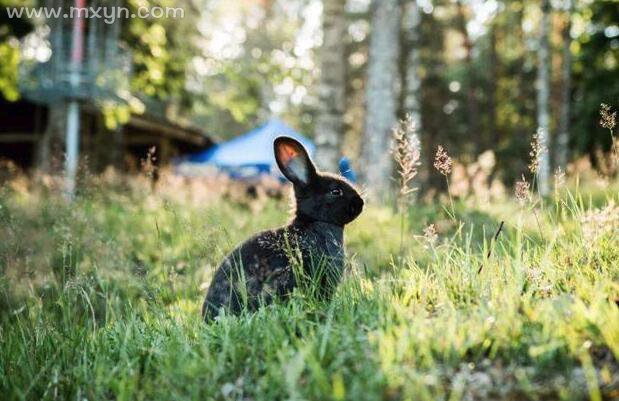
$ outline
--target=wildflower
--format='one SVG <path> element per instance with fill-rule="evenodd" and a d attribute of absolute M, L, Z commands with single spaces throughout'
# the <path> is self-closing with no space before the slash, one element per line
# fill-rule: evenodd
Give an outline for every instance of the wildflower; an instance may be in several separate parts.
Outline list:
<path fill-rule="evenodd" d="M 444 148 L 440 145 L 439 145 L 436 153 L 434 162 L 434 166 L 442 175 L 446 176 L 450 174 L 452 170 L 453 161 Z"/>
<path fill-rule="evenodd" d="M 616 111 L 611 113 L 611 109 L 609 105 L 602 103 L 600 109 L 600 117 L 601 115 L 600 124 L 601 126 L 612 131 L 616 125 Z"/>
<path fill-rule="evenodd" d="M 525 175 L 522 175 L 521 180 L 516 182 L 515 187 L 515 196 L 518 201 L 522 204 L 523 204 L 529 199 L 530 193 L 530 185 L 526 180 L 524 176 Z"/>
<path fill-rule="evenodd" d="M 529 165 L 529 169 L 531 173 L 536 174 L 539 168 L 539 164 L 542 156 L 547 150 L 544 141 L 544 133 L 543 128 L 539 128 L 535 134 L 533 135 L 533 139 L 531 143 L 531 150 L 529 154 L 531 156 L 531 160 Z"/>
<path fill-rule="evenodd" d="M 415 124 L 410 115 L 407 115 L 405 119 L 400 121 L 399 125 L 393 130 L 393 135 L 394 141 L 392 151 L 393 156 L 398 168 L 400 191 L 400 197 L 403 198 L 416 190 L 410 186 L 411 182 L 418 173 L 418 167 L 420 164 L 420 144 L 417 136 Z"/>

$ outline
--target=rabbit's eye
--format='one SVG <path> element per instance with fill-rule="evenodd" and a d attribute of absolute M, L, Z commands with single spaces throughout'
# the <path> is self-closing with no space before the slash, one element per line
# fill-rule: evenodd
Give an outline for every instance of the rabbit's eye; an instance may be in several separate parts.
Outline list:
<path fill-rule="evenodd" d="M 338 197 L 343 195 L 343 193 L 342 189 L 338 188 L 334 188 L 336 189 L 333 189 L 328 193 L 332 196 Z"/>

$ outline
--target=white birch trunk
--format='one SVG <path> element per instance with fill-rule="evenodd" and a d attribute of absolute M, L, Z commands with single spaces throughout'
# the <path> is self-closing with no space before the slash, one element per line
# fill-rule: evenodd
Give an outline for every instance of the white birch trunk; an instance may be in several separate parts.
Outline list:
<path fill-rule="evenodd" d="M 316 161 L 319 168 L 331 171 L 337 171 L 340 150 L 344 129 L 343 115 L 345 110 L 345 91 L 346 79 L 345 46 L 344 39 L 346 28 L 345 6 L 347 0 L 323 0 L 323 42 L 321 52 L 321 74 L 319 90 L 319 109 L 315 129 L 315 139 L 317 146 Z"/>
<path fill-rule="evenodd" d="M 398 0 L 372 0 L 371 34 L 369 48 L 368 75 L 366 93 L 366 110 L 363 149 L 362 156 L 364 163 L 364 176 L 368 189 L 368 194 L 372 197 L 380 197 L 384 198 L 388 196 L 392 171 L 392 160 L 390 152 L 392 129 L 395 125 L 397 120 L 396 115 L 399 80 L 398 70 L 400 17 Z"/>
<path fill-rule="evenodd" d="M 550 121 L 549 106 L 550 84 L 549 36 L 550 26 L 550 0 L 542 0 L 542 15 L 540 31 L 538 54 L 537 100 L 537 120 L 539 144 L 545 150 L 539 153 L 537 176 L 538 187 L 541 195 L 545 196 L 549 194 L 550 159 L 548 146 L 550 133 Z"/>

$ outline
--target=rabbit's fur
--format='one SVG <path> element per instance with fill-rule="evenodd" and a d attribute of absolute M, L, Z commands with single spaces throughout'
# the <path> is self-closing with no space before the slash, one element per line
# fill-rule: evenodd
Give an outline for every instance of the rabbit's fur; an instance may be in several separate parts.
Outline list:
<path fill-rule="evenodd" d="M 303 146 L 297 141 L 288 137 L 278 137 L 274 143 L 275 158 L 282 173 L 293 183 L 296 207 L 292 222 L 284 227 L 258 233 L 233 250 L 225 259 L 216 272 L 207 293 L 202 310 L 204 319 L 208 321 L 218 315 L 220 309 L 224 308 L 230 313 L 238 314 L 244 307 L 253 311 L 261 305 L 270 303 L 273 299 L 287 296 L 299 282 L 299 277 L 308 277 L 318 289 L 317 294 L 326 300 L 331 296 L 342 274 L 344 267 L 344 256 L 343 237 L 344 225 L 355 219 L 363 209 L 363 200 L 353 186 L 341 177 L 317 171 Z"/>

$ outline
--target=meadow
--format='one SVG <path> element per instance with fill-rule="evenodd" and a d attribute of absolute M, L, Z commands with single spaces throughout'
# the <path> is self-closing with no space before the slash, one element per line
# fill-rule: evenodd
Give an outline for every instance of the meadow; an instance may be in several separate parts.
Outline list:
<path fill-rule="evenodd" d="M 240 316 L 224 316 L 207 326 L 200 317 L 200 306 L 212 273 L 227 252 L 253 232 L 287 222 L 288 200 L 262 197 L 249 201 L 184 182 L 158 182 L 156 189 L 145 179 L 90 177 L 73 203 L 25 178 L 5 183 L 0 191 L 0 393 L 3 400 L 435 400 L 619 400 L 619 197 L 616 184 L 588 185 L 573 179 L 545 200 L 529 193 L 519 203 L 510 191 L 502 198 L 481 200 L 473 197 L 443 201 L 414 200 L 398 210 L 391 205 L 371 204 L 346 231 L 349 268 L 332 302 L 319 302 L 299 289 L 290 299 Z"/>

